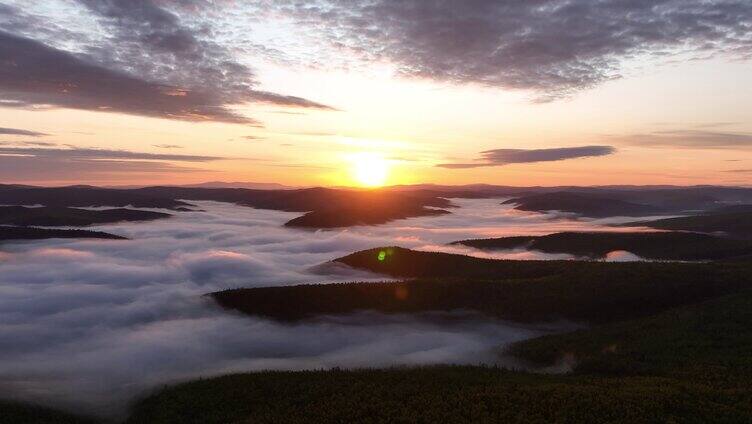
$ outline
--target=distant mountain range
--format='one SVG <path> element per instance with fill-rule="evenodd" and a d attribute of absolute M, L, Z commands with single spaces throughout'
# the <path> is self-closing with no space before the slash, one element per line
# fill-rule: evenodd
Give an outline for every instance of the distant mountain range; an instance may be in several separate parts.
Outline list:
<path fill-rule="evenodd" d="M 357 225 L 376 225 L 399 219 L 449 213 L 452 198 L 498 198 L 520 210 L 536 212 L 561 211 L 588 217 L 675 215 L 720 214 L 736 214 L 730 222 L 752 214 L 745 204 L 752 204 L 752 188 L 715 186 L 672 187 L 665 186 L 551 187 L 518 187 L 485 185 L 481 184 L 460 186 L 424 185 L 399 186 L 376 189 L 332 188 L 293 188 L 276 184 L 261 184 L 263 188 L 227 187 L 235 184 L 260 186 L 256 183 L 229 183 L 212 182 L 191 186 L 159 186 L 135 188 L 102 188 L 90 186 L 40 187 L 13 185 L 0 185 L 0 205 L 40 205 L 59 208 L 102 207 L 161 208 L 178 212 L 193 210 L 190 201 L 209 201 L 228 202 L 255 208 L 305 213 L 301 217 L 291 220 L 286 226 L 314 228 L 333 228 Z M 723 223 L 709 227 L 714 231 L 726 231 Z M 703 227 L 683 228 L 672 228 L 701 231 Z"/>
<path fill-rule="evenodd" d="M 263 190 L 283 190 L 305 188 L 301 186 L 292 186 L 275 183 L 247 182 L 235 182 L 213 181 L 199 183 L 189 184 L 171 185 L 175 187 L 196 188 L 239 188 Z M 148 185 L 120 185 L 118 186 L 109 186 L 105 188 L 122 189 L 134 189 L 148 187 Z"/>

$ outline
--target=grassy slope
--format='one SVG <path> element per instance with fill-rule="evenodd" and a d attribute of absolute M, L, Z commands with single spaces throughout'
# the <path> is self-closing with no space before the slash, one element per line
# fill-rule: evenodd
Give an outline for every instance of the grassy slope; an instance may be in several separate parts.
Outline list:
<path fill-rule="evenodd" d="M 0 400 L 0 423 L 15 424 L 89 424 L 100 423 L 97 420 L 60 411 L 45 407 L 9 401 Z"/>
<path fill-rule="evenodd" d="M 522 342 L 513 346 L 510 353 L 539 364 L 550 364 L 566 355 L 576 360 L 578 364 L 575 369 L 579 373 L 592 373 L 626 375 L 643 374 L 692 379 L 707 382 L 745 383 L 752 378 L 752 291 L 744 291 L 739 293 L 666 311 L 651 317 L 614 323 L 566 334 L 546 336 Z"/>
<path fill-rule="evenodd" d="M 426 423 L 503 422 L 527 423 L 638 422 L 748 422 L 752 417 L 745 393 L 731 389 L 723 390 L 687 381 L 655 377 L 546 376 L 512 372 L 483 367 L 430 367 L 407 369 L 339 371 L 275 372 L 234 375 L 189 383 L 167 389 L 141 402 L 131 418 L 131 423 L 296 423 L 319 422 L 345 423 L 418 422 Z"/>
<path fill-rule="evenodd" d="M 746 291 L 702 303 L 669 310 L 648 318 L 618 322 L 569 334 L 548 336 L 518 343 L 509 352 L 532 361 L 548 365 L 565 354 L 573 355 L 579 363 L 572 375 L 543 375 L 480 367 L 434 367 L 379 370 L 278 372 L 233 375 L 187 383 L 167 388 L 139 402 L 131 422 L 170 423 L 282 422 L 568 422 L 684 422 L 689 423 L 722 422 L 737 423 L 752 422 L 752 317 L 752 292 Z"/>
<path fill-rule="evenodd" d="M 505 250 L 523 247 L 549 253 L 566 253 L 600 259 L 615 250 L 626 250 L 647 259 L 668 260 L 710 260 L 725 259 L 752 254 L 752 242 L 718 237 L 706 234 L 679 232 L 647 232 L 627 233 L 605 232 L 565 232 L 539 236 L 526 236 L 465 240 L 452 243 L 488 250 Z"/>

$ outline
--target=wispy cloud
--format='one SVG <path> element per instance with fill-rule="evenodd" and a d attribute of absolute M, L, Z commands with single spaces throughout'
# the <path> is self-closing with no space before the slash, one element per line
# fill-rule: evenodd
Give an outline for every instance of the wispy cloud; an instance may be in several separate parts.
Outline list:
<path fill-rule="evenodd" d="M 650 147 L 685 148 L 708 149 L 724 149 L 747 148 L 752 147 L 752 134 L 741 132 L 709 131 L 685 129 L 658 131 L 641 134 L 631 134 L 620 136 L 611 136 L 607 138 L 611 142 L 617 142 L 625 144 Z"/>
<path fill-rule="evenodd" d="M 719 122 L 709 122 L 698 124 L 695 126 L 698 128 L 712 128 L 725 127 L 732 126 L 740 124 L 739 122 L 721 121 L 717 121 Z"/>
<path fill-rule="evenodd" d="M 513 164 L 558 161 L 578 158 L 604 156 L 612 154 L 616 152 L 616 148 L 609 146 L 582 146 L 580 147 L 548 148 L 546 149 L 499 149 L 489 150 L 481 152 L 481 158 L 472 163 L 446 163 L 435 165 L 439 167 L 455 169 L 500 166 Z"/>
<path fill-rule="evenodd" d="M 118 150 L 77 148 L 0 147 L 0 180 L 7 181 L 67 181 L 78 182 L 84 180 L 126 180 L 134 175 L 166 174 L 171 175 L 190 172 L 200 172 L 201 170 L 193 167 L 177 165 L 174 163 L 202 163 L 225 159 L 215 156 L 185 155 L 148 153 Z"/>
<path fill-rule="evenodd" d="M 56 148 L 31 148 L 9 147 L 0 147 L 0 155 L 6 155 L 43 157 L 54 158 L 77 159 L 117 159 L 140 160 L 158 160 L 171 161 L 194 162 L 206 162 L 224 159 L 223 157 L 211 156 L 191 155 L 148 153 L 137 152 L 122 150 L 96 149 L 86 148 L 72 148 L 68 149 Z"/>
<path fill-rule="evenodd" d="M 46 147 L 57 146 L 57 143 L 52 142 L 34 141 L 0 141 L 0 146 L 31 146 Z"/>
<path fill-rule="evenodd" d="M 47 136 L 48 134 L 40 132 L 33 131 L 21 129 L 11 128 L 6 128 L 0 127 L 0 134 L 5 135 L 16 135 L 32 137 L 38 137 Z"/>

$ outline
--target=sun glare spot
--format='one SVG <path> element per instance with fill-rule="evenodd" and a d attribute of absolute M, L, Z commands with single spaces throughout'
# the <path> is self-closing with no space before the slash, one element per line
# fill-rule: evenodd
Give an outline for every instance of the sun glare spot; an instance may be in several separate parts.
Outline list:
<path fill-rule="evenodd" d="M 352 179 L 359 185 L 367 187 L 376 187 L 384 185 L 388 179 L 390 165 L 387 160 L 378 154 L 370 153 L 359 153 L 351 156 L 352 168 Z"/>

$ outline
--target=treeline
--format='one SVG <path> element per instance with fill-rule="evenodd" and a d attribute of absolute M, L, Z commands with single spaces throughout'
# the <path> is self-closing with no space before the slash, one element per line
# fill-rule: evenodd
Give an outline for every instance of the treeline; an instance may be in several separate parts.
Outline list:
<path fill-rule="evenodd" d="M 625 250 L 646 259 L 659 260 L 682 260 L 686 261 L 730 259 L 752 255 L 752 241 L 734 239 L 707 234 L 688 232 L 564 232 L 540 236 L 521 236 L 457 241 L 451 244 L 464 245 L 484 250 L 504 250 L 522 248 L 550 253 L 564 253 L 596 259 L 603 258 L 612 251 Z"/>
<path fill-rule="evenodd" d="M 489 260 L 449 254 L 421 252 L 392 248 L 364 251 L 347 257 L 342 262 L 399 277 L 418 277 L 418 279 L 398 282 L 325 284 L 226 290 L 211 295 L 220 305 L 249 314 L 287 321 L 301 320 L 321 315 L 346 314 L 362 310 L 371 310 L 388 313 L 407 313 L 431 311 L 474 310 L 495 318 L 527 322 L 550 321 L 560 319 L 601 323 L 651 315 L 672 307 L 694 303 L 752 287 L 752 263 L 622 263 L 559 261 L 519 261 Z M 380 260 L 380 252 L 392 251 Z M 451 278 L 437 276 L 450 274 Z"/>

